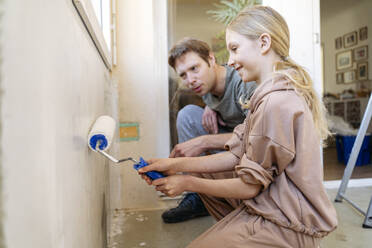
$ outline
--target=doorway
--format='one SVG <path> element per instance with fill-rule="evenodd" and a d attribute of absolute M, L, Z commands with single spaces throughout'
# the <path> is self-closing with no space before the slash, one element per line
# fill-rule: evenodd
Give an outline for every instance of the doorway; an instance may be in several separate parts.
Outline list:
<path fill-rule="evenodd" d="M 347 135 L 355 135 L 351 129 L 358 129 L 362 119 L 370 94 L 372 81 L 370 80 L 372 75 L 368 69 L 368 64 L 371 64 L 371 59 L 368 55 L 368 49 L 372 44 L 372 39 L 368 35 L 368 28 L 372 28 L 372 19 L 369 12 L 372 8 L 372 2 L 368 0 L 320 0 L 321 40 L 323 55 L 323 61 L 324 101 L 330 117 L 333 128 L 332 132 L 337 133 L 331 140 L 330 138 L 328 147 L 324 149 L 324 174 L 325 180 L 341 180 L 347 162 L 349 141 Z M 352 178 L 372 178 L 371 149 L 371 145 L 368 141 L 362 148 L 360 156 L 364 161 L 359 160 L 353 172 Z M 370 125 L 367 132 L 372 132 L 372 125 Z"/>

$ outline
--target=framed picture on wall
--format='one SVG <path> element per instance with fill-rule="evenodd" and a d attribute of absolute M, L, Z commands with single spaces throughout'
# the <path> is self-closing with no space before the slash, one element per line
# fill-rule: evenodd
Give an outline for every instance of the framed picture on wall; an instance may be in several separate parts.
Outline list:
<path fill-rule="evenodd" d="M 364 46 L 358 47 L 354 49 L 353 50 L 354 56 L 354 60 L 356 61 L 363 60 L 368 58 L 368 46 L 366 45 Z"/>
<path fill-rule="evenodd" d="M 342 48 L 342 37 L 339 37 L 335 39 L 335 48 L 338 49 Z"/>
<path fill-rule="evenodd" d="M 346 51 L 340 52 L 336 54 L 336 70 L 341 70 L 349 68 L 351 68 L 353 63 L 352 58 L 352 50 L 348 50 Z"/>
<path fill-rule="evenodd" d="M 368 62 L 362 62 L 364 63 L 359 63 L 357 67 L 357 79 L 360 80 L 367 80 L 368 78 Z"/>
<path fill-rule="evenodd" d="M 343 77 L 343 72 L 338 72 L 340 73 L 336 73 L 336 83 L 338 84 L 342 84 L 344 82 Z"/>
<path fill-rule="evenodd" d="M 344 48 L 347 48 L 353 46 L 357 44 L 357 33 L 358 32 L 354 31 L 350 33 L 349 33 L 345 35 L 344 35 L 343 39 L 344 43 Z"/>
<path fill-rule="evenodd" d="M 355 70 L 350 70 L 352 71 L 348 71 L 344 72 L 343 79 L 344 79 L 344 83 L 352 83 L 356 81 L 356 74 Z"/>
<path fill-rule="evenodd" d="M 359 39 L 360 41 L 365 40 L 368 38 L 368 30 L 367 26 L 360 28 L 359 31 Z"/>

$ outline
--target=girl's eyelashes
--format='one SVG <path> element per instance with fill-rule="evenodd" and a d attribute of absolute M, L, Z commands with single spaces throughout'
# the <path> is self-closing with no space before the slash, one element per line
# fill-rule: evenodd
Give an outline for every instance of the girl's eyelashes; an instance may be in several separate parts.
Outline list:
<path fill-rule="evenodd" d="M 228 50 L 230 50 L 230 52 L 236 52 L 237 48 L 238 48 L 236 44 L 231 44 L 231 42 L 228 46 Z"/>

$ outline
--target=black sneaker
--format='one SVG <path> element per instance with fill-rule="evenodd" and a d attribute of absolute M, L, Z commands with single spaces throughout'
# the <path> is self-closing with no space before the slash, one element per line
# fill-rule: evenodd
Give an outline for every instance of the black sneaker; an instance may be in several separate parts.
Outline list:
<path fill-rule="evenodd" d="M 175 223 L 185 221 L 191 219 L 209 215 L 209 214 L 204 205 L 202 201 L 197 193 L 187 193 L 186 195 L 176 208 L 173 208 L 166 211 L 162 214 L 162 218 L 165 223 Z"/>

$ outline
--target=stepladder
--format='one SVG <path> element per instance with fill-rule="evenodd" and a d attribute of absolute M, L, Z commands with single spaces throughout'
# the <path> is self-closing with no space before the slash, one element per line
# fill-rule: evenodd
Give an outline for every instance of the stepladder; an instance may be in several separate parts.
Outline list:
<path fill-rule="evenodd" d="M 366 109 L 359 129 L 352 149 L 350 155 L 350 156 L 345 169 L 342 180 L 335 199 L 335 202 L 341 202 L 344 200 L 350 204 L 365 217 L 362 227 L 366 228 L 372 228 L 372 195 L 368 208 L 366 212 L 362 209 L 355 203 L 346 197 L 346 192 L 348 184 L 356 163 L 363 141 L 367 131 L 367 129 L 371 120 L 372 112 L 372 98 L 370 95 L 369 99 L 368 104 Z"/>

